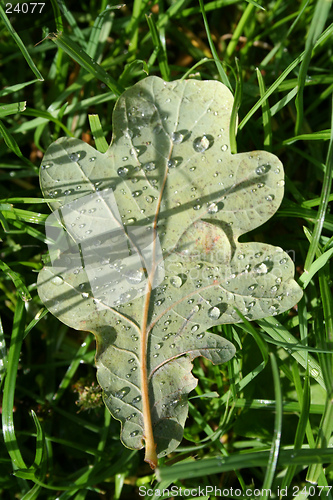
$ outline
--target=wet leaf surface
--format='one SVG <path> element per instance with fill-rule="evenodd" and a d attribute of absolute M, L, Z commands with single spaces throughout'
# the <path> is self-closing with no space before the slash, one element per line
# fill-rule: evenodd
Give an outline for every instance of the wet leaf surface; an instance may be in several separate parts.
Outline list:
<path fill-rule="evenodd" d="M 192 361 L 196 356 L 204 356 L 215 364 L 223 363 L 235 355 L 232 343 L 206 330 L 217 324 L 239 322 L 235 307 L 250 320 L 278 314 L 294 306 L 303 294 L 294 280 L 294 264 L 281 248 L 261 243 L 239 243 L 238 237 L 268 220 L 278 209 L 284 193 L 284 176 L 282 164 L 276 156 L 264 151 L 257 151 L 232 155 L 229 150 L 229 122 L 233 99 L 229 90 L 217 81 L 179 81 L 167 83 L 156 77 L 148 77 L 125 92 L 117 102 L 113 115 L 113 138 L 109 149 L 104 155 L 80 140 L 63 138 L 52 144 L 46 152 L 41 168 L 41 184 L 44 196 L 54 200 L 47 226 L 51 263 L 39 273 L 38 286 L 41 299 L 52 313 L 72 328 L 91 331 L 96 335 L 98 380 L 104 391 L 104 400 L 112 415 L 122 422 L 121 438 L 126 447 L 138 449 L 146 445 L 146 459 L 154 468 L 158 458 L 173 451 L 181 441 L 188 410 L 187 395 L 198 383 L 191 373 Z"/>

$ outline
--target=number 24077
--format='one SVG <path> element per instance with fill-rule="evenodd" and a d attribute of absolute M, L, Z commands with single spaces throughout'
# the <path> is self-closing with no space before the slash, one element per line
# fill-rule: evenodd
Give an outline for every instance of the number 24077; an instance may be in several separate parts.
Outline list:
<path fill-rule="evenodd" d="M 14 4 L 10 3 L 6 3 L 6 8 L 5 12 L 8 14 L 17 13 L 22 13 L 24 14 L 37 12 L 35 13 L 41 13 L 45 5 L 45 3 L 18 3 L 14 5 Z"/>

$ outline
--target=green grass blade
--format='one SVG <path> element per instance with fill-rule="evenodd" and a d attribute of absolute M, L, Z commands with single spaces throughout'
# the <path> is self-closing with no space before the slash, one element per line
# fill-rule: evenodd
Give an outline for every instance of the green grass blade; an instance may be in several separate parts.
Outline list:
<path fill-rule="evenodd" d="M 304 51 L 298 56 L 297 56 L 268 89 L 265 93 L 257 102 L 246 115 L 243 119 L 239 125 L 238 129 L 241 130 L 258 109 L 259 109 L 263 102 L 279 88 L 281 84 L 287 77 L 299 64 L 303 60 L 305 52 Z M 324 31 L 322 35 L 318 40 L 314 48 L 315 49 L 325 42 L 331 38 L 333 31 L 333 23 Z"/>
<path fill-rule="evenodd" d="M 205 27 L 210 48 L 218 71 L 221 79 L 221 82 L 225 85 L 231 90 L 233 89 L 232 88 L 228 78 L 227 75 L 224 70 L 221 62 L 219 58 L 213 41 L 211 35 L 207 18 L 204 6 L 203 0 L 199 0 L 200 8 L 201 12 L 204 22 Z"/>
<path fill-rule="evenodd" d="M 270 450 L 257 452 L 234 454 L 228 457 L 209 458 L 195 461 L 185 462 L 185 461 L 178 464 L 167 467 L 161 467 L 156 470 L 156 476 L 159 481 L 166 480 L 176 481 L 180 479 L 184 480 L 190 478 L 203 477 L 214 474 L 220 474 L 224 472 L 239 470 L 244 468 L 263 467 L 267 466 Z M 308 449 L 302 449 L 300 450 L 281 450 L 279 456 L 279 466 L 286 466 L 292 464 L 306 466 L 310 464 L 323 463 L 333 464 L 333 455 L 331 449 L 322 449 L 320 456 L 316 450 Z"/>
<path fill-rule="evenodd" d="M 24 102 L 20 102 L 8 104 L 2 104 L 0 107 L 0 118 L 2 118 L 6 116 L 22 112 L 26 109 L 26 101 L 22 101 Z"/>
<path fill-rule="evenodd" d="M 9 149 L 14 153 L 26 164 L 30 167 L 34 167 L 34 165 L 24 156 L 12 134 L 9 132 L 1 120 L 0 123 L 0 133 Z"/>
<path fill-rule="evenodd" d="M 230 140 L 230 149 L 232 154 L 237 154 L 237 146 L 236 137 L 237 133 L 238 111 L 241 104 L 243 92 L 243 85 L 241 69 L 238 60 L 235 60 L 236 66 L 236 85 L 233 105 L 230 120 L 229 138 Z"/>
<path fill-rule="evenodd" d="M 1 318 L 0 316 L 0 387 L 2 386 L 7 370 L 7 365 L 8 361 L 7 356 L 7 352 L 4 334 Z"/>
<path fill-rule="evenodd" d="M 272 133 L 271 116 L 271 112 L 267 98 L 262 104 L 262 116 L 263 124 L 264 138 L 263 143 L 267 151 L 272 151 L 272 140 L 273 138 Z M 266 90 L 264 81 L 261 73 L 258 67 L 256 71 L 257 72 L 258 84 L 259 82 L 260 95 L 261 97 L 265 94 Z"/>
<path fill-rule="evenodd" d="M 31 296 L 29 292 L 20 275 L 16 272 L 11 269 L 6 263 L 1 260 L 0 261 L 0 270 L 4 272 L 12 281 L 16 288 L 18 293 L 23 301 L 27 302 L 27 301 L 31 300 Z"/>
<path fill-rule="evenodd" d="M 256 321 L 264 331 L 275 340 L 284 342 L 286 347 L 285 348 L 294 359 L 302 366 L 306 369 L 308 364 L 309 364 L 310 375 L 325 389 L 325 383 L 323 377 L 321 368 L 318 362 L 311 356 L 307 354 L 299 343 L 299 341 L 274 317 L 270 317 Z M 296 348 L 300 345 L 299 349 Z"/>
<path fill-rule="evenodd" d="M 39 71 L 31 57 L 25 45 L 19 36 L 14 29 L 4 10 L 0 4 L 0 16 L 6 28 L 7 29 L 17 45 L 23 56 L 27 62 L 30 68 L 39 81 L 45 81 L 42 75 Z"/>
<path fill-rule="evenodd" d="M 21 347 L 23 339 L 25 319 L 25 306 L 22 300 L 18 299 L 16 305 L 10 347 L 8 353 L 8 359 L 7 372 L 4 385 L 2 409 L 2 424 L 4 443 L 11 458 L 14 469 L 26 469 L 25 463 L 20 452 L 18 443 L 16 439 L 14 424 L 14 398 L 18 366 L 20 358 Z"/>
<path fill-rule="evenodd" d="M 251 2 L 247 6 L 244 11 L 232 35 L 232 37 L 228 45 L 226 52 L 226 57 L 229 62 L 234 53 L 238 44 L 240 36 L 244 33 L 244 28 L 248 23 L 249 19 L 253 16 L 254 10 L 257 8 L 255 4 Z"/>
<path fill-rule="evenodd" d="M 102 153 L 105 153 L 108 149 L 109 146 L 104 136 L 103 130 L 99 119 L 98 115 L 88 115 L 91 131 L 95 141 L 95 145 L 97 150 Z"/>
<path fill-rule="evenodd" d="M 333 97 L 331 103 L 331 122 L 330 141 L 326 161 L 326 167 L 323 180 L 320 205 L 319 206 L 317 218 L 314 229 L 311 242 L 308 251 L 304 266 L 305 272 L 308 272 L 314 258 L 322 230 L 329 199 L 331 192 L 333 169 Z"/>
<path fill-rule="evenodd" d="M 282 405 L 282 392 L 278 366 L 274 354 L 270 352 L 270 357 L 271 361 L 275 396 L 276 406 L 275 410 L 274 430 L 271 448 L 267 465 L 266 473 L 263 484 L 263 492 L 266 490 L 271 488 L 276 470 L 281 443 L 282 421 L 283 408 Z M 268 498 L 264 492 L 264 498 Z"/>
<path fill-rule="evenodd" d="M 154 47 L 155 47 L 154 52 L 157 56 L 162 78 L 166 81 L 170 81 L 170 67 L 169 67 L 167 54 L 164 46 L 162 45 L 156 25 L 153 18 L 151 14 L 148 16 L 146 16 L 147 23 L 150 31 Z M 152 64 L 149 62 L 148 67 Z"/>
<path fill-rule="evenodd" d="M 303 97 L 305 82 L 307 77 L 307 73 L 312 55 L 312 52 L 319 37 L 323 30 L 331 8 L 332 0 L 317 0 L 313 17 L 310 26 L 308 35 L 306 41 L 304 55 L 300 68 L 298 80 L 298 91 L 295 102 L 297 113 L 295 128 L 295 135 L 299 135 L 303 124 L 303 118 L 304 110 Z"/>
<path fill-rule="evenodd" d="M 107 38 L 110 34 L 112 28 L 114 17 L 114 13 L 111 8 L 107 8 L 99 14 L 94 23 L 89 39 L 87 48 L 87 52 L 88 56 L 95 60 L 99 60 L 102 55 L 103 49 L 106 42 Z"/>
<path fill-rule="evenodd" d="M 63 33 L 48 37 L 54 42 L 54 43 L 71 57 L 82 67 L 87 71 L 94 77 L 104 82 L 116 95 L 120 95 L 124 90 L 103 68 L 102 66 L 89 57 L 87 53 L 82 49 L 68 36 Z"/>

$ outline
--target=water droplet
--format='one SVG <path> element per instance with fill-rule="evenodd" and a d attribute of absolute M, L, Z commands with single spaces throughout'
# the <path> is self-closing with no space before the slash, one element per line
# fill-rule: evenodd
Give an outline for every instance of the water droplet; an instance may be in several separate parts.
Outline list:
<path fill-rule="evenodd" d="M 191 328 L 191 332 L 194 333 L 199 329 L 199 325 L 195 325 Z"/>
<path fill-rule="evenodd" d="M 255 169 L 255 173 L 258 175 L 262 175 L 265 174 L 271 169 L 271 165 L 269 164 L 264 164 L 259 166 Z"/>
<path fill-rule="evenodd" d="M 55 276 L 51 281 L 51 283 L 58 286 L 63 284 L 64 283 L 64 279 L 60 276 Z"/>
<path fill-rule="evenodd" d="M 117 174 L 122 177 L 127 177 L 125 176 L 129 173 L 129 169 L 126 167 L 120 167 L 119 169 L 118 167 Z"/>
<path fill-rule="evenodd" d="M 173 348 L 171 349 L 175 348 L 175 343 L 174 343 L 170 345 L 170 348 Z"/>
<path fill-rule="evenodd" d="M 155 199 L 155 197 L 151 195 L 149 195 L 145 197 L 145 199 L 147 202 L 148 203 L 153 203 Z"/>
<path fill-rule="evenodd" d="M 95 161 L 96 159 L 96 157 L 92 157 L 88 160 L 91 162 Z"/>
<path fill-rule="evenodd" d="M 176 288 L 180 288 L 182 286 L 183 282 L 183 281 L 182 277 L 178 275 L 179 276 L 174 276 L 170 278 L 170 284 Z"/>
<path fill-rule="evenodd" d="M 265 184 L 263 183 L 258 183 L 257 186 L 259 188 L 261 188 L 265 186 Z"/>
<path fill-rule="evenodd" d="M 197 204 L 193 206 L 194 211 L 195 210 L 199 210 L 201 207 L 201 205 L 199 204 Z"/>
<path fill-rule="evenodd" d="M 85 292 L 84 291 L 81 295 L 83 299 L 84 297 L 84 299 L 89 298 L 89 293 Z"/>
<path fill-rule="evenodd" d="M 154 162 L 149 162 L 145 164 L 144 167 L 147 171 L 152 171 L 156 169 L 156 166 Z"/>
<path fill-rule="evenodd" d="M 69 159 L 74 162 L 77 162 L 79 160 L 80 156 L 80 154 L 78 153 L 72 153 L 70 154 L 69 155 Z"/>
<path fill-rule="evenodd" d="M 160 306 L 164 301 L 164 299 L 160 299 L 156 301 L 155 304 L 156 306 Z"/>
<path fill-rule="evenodd" d="M 134 430 L 136 431 L 132 431 L 130 434 L 130 438 L 131 436 L 132 438 L 137 436 L 139 433 L 139 431 L 138 430 Z"/>
<path fill-rule="evenodd" d="M 115 397 L 119 399 L 123 399 L 125 396 L 126 395 L 130 392 L 130 388 L 128 387 L 124 387 L 124 388 L 120 390 L 115 393 Z"/>
<path fill-rule="evenodd" d="M 180 132 L 174 132 L 171 137 L 172 140 L 174 144 L 179 144 L 183 141 L 184 137 L 182 133 Z"/>
<path fill-rule="evenodd" d="M 142 192 L 141 190 L 137 190 L 137 191 L 132 192 L 132 195 L 135 199 L 135 197 L 139 197 L 142 193 Z"/>
<path fill-rule="evenodd" d="M 239 254 L 238 257 L 239 260 L 243 260 L 245 256 L 243 255 L 245 254 Z"/>
<path fill-rule="evenodd" d="M 282 265 L 286 263 L 287 263 L 287 258 L 284 258 L 280 260 L 280 264 L 282 264 Z"/>
<path fill-rule="evenodd" d="M 262 256 L 262 252 L 257 252 L 255 255 L 256 258 L 258 258 Z"/>
<path fill-rule="evenodd" d="M 167 162 L 167 166 L 170 168 L 175 168 L 177 166 L 178 162 L 178 160 L 176 159 L 169 159 Z"/>
<path fill-rule="evenodd" d="M 278 278 L 276 278 L 275 282 L 277 283 L 275 284 L 279 284 L 277 285 L 281 284 L 282 280 L 279 276 Z"/>
<path fill-rule="evenodd" d="M 226 152 L 228 150 L 228 146 L 229 145 L 225 144 L 221 146 L 221 150 L 224 152 Z"/>
<path fill-rule="evenodd" d="M 274 200 L 275 196 L 273 194 L 269 194 L 266 198 L 266 200 L 270 202 Z"/>
<path fill-rule="evenodd" d="M 199 339 L 202 339 L 203 338 L 205 334 L 204 333 L 200 333 L 199 335 L 198 333 L 196 337 Z"/>
<path fill-rule="evenodd" d="M 127 281 L 128 281 L 132 283 L 140 283 L 144 279 L 145 275 L 143 271 L 139 269 L 135 270 L 131 270 L 127 273 L 126 277 Z"/>
<path fill-rule="evenodd" d="M 275 286 L 272 286 L 270 290 L 271 290 L 272 293 L 274 293 L 278 290 L 278 286 L 274 285 Z"/>
<path fill-rule="evenodd" d="M 132 401 L 133 404 L 136 404 L 141 401 L 141 396 L 136 396 L 138 397 L 135 397 Z"/>
<path fill-rule="evenodd" d="M 193 142 L 193 147 L 196 152 L 202 152 L 206 151 L 209 147 L 211 143 L 211 142 L 209 139 L 206 135 L 204 135 L 201 137 L 196 138 Z"/>
<path fill-rule="evenodd" d="M 163 347 L 163 343 L 158 343 L 154 346 L 155 350 L 156 348 L 157 350 L 162 348 Z"/>
<path fill-rule="evenodd" d="M 219 208 L 217 204 L 216 203 L 213 203 L 209 204 L 209 205 L 207 210 L 209 214 L 213 214 L 218 212 Z"/>
<path fill-rule="evenodd" d="M 251 291 L 252 291 L 258 286 L 254 284 L 249 286 L 248 285 L 248 290 Z"/>
<path fill-rule="evenodd" d="M 211 319 L 216 320 L 221 316 L 221 312 L 219 308 L 217 307 L 213 307 L 208 311 L 208 315 Z"/>
<path fill-rule="evenodd" d="M 50 168 L 52 165 L 53 164 L 44 164 L 46 165 L 42 165 L 41 168 L 42 170 Z"/>
<path fill-rule="evenodd" d="M 254 267 L 254 271 L 259 274 L 266 274 L 268 272 L 268 268 L 266 264 L 262 262 L 263 263 L 258 264 L 255 266 Z"/>

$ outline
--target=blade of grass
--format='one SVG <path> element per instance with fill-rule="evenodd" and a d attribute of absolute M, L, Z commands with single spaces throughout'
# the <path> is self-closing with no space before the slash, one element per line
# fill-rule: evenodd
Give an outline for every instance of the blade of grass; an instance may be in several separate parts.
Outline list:
<path fill-rule="evenodd" d="M 292 62 L 281 74 L 275 81 L 268 89 L 265 93 L 257 102 L 246 115 L 243 119 L 239 125 L 238 130 L 241 130 L 258 109 L 259 109 L 263 102 L 279 88 L 281 84 L 286 78 L 298 65 L 302 61 L 304 57 L 304 50 L 299 56 L 295 58 Z M 329 40 L 331 38 L 333 31 L 333 24 L 331 24 L 323 33 L 321 37 L 318 40 L 314 47 L 314 50 L 322 44 Z"/>
<path fill-rule="evenodd" d="M 305 81 L 307 77 L 307 73 L 312 55 L 313 50 L 318 39 L 324 28 L 332 4 L 332 0 L 318 0 L 316 4 L 305 45 L 304 56 L 300 68 L 298 80 L 298 91 L 295 102 L 296 109 L 297 113 L 295 127 L 295 135 L 299 135 L 303 124 L 303 119 L 304 107 L 303 98 Z"/>
<path fill-rule="evenodd" d="M 8 104 L 2 104 L 0 107 L 0 117 L 2 118 L 6 116 L 22 112 L 26 109 L 26 101 L 22 101 L 24 102 L 20 102 Z"/>
<path fill-rule="evenodd" d="M 99 152 L 104 153 L 107 151 L 109 146 L 104 136 L 103 130 L 101 125 L 100 120 L 98 115 L 88 115 L 89 122 L 92 134 L 94 138 L 96 148 Z"/>
<path fill-rule="evenodd" d="M 103 68 L 102 66 L 89 57 L 87 53 L 82 49 L 68 36 L 63 33 L 59 33 L 49 37 L 53 42 L 71 57 L 82 67 L 92 75 L 106 84 L 110 89 L 113 92 L 117 95 L 120 95 L 124 90 Z"/>
<path fill-rule="evenodd" d="M 26 469 L 25 463 L 22 457 L 16 437 L 14 423 L 14 399 L 18 366 L 20 358 L 21 348 L 23 339 L 25 319 L 25 303 L 18 297 L 15 311 L 10 346 L 8 354 L 8 359 L 7 372 L 4 385 L 2 409 L 2 424 L 4 443 L 11 458 L 14 469 Z"/>
<path fill-rule="evenodd" d="M 297 398 L 301 407 L 300 415 L 295 435 L 294 444 L 294 450 L 300 449 L 303 443 L 307 427 L 309 432 L 312 432 L 309 424 L 310 402 L 310 387 L 308 373 L 306 376 L 304 382 L 304 387 L 302 387 L 298 366 L 296 362 L 293 362 L 292 367 L 292 371 L 295 383 L 295 386 L 297 394 Z M 282 480 L 281 488 L 289 487 L 294 476 L 297 466 L 292 464 L 288 466 L 288 467 L 285 475 Z"/>
<path fill-rule="evenodd" d="M 232 37 L 227 47 L 226 52 L 226 57 L 227 61 L 230 61 L 232 56 L 234 53 L 238 44 L 240 36 L 243 34 L 245 26 L 247 25 L 249 20 L 254 14 L 254 12 L 257 7 L 254 3 L 248 3 L 248 4 L 243 13 L 232 35 Z"/>
<path fill-rule="evenodd" d="M 234 98 L 230 120 L 229 132 L 230 148 L 232 154 L 237 154 L 237 146 L 236 139 L 237 131 L 238 111 L 241 104 L 243 91 L 243 83 L 241 69 L 239 63 L 237 59 L 235 59 L 236 67 L 236 85 Z"/>
<path fill-rule="evenodd" d="M 329 198 L 331 192 L 333 169 L 333 97 L 332 95 L 331 108 L 331 122 L 330 141 L 327 154 L 326 163 L 326 167 L 323 180 L 320 205 L 319 205 L 317 218 L 314 229 L 311 242 L 308 251 L 305 261 L 304 268 L 305 272 L 309 272 L 309 269 L 313 261 L 323 226 Z"/>
<path fill-rule="evenodd" d="M 221 62 L 219 58 L 213 41 L 211 35 L 204 6 L 203 0 L 199 0 L 199 3 L 201 12 L 204 22 L 206 32 L 210 48 L 211 51 L 218 71 L 221 79 L 221 82 L 225 85 L 231 90 L 232 90 L 232 88 L 228 78 L 227 75 L 224 70 Z"/>
<path fill-rule="evenodd" d="M 17 45 L 23 56 L 27 62 L 30 68 L 39 81 L 45 81 L 42 75 L 39 71 L 32 59 L 25 45 L 19 36 L 14 29 L 4 10 L 0 4 L 0 16 L 6 28 L 7 29 Z"/>
<path fill-rule="evenodd" d="M 270 450 L 265 451 L 244 453 L 236 453 L 228 457 L 209 458 L 188 462 L 182 462 L 178 464 L 166 467 L 159 467 L 156 471 L 156 476 L 159 481 L 166 480 L 170 480 L 174 482 L 180 479 L 183 480 L 189 478 L 202 477 L 214 474 L 220 474 L 224 472 L 257 467 L 265 467 L 270 454 Z M 301 465 L 306 466 L 310 464 L 333 463 L 333 455 L 331 449 L 326 449 L 320 450 L 320 455 L 317 450 L 307 449 L 299 450 L 281 450 L 279 456 L 279 466 L 285 466 L 291 464 Z"/>
<path fill-rule="evenodd" d="M 268 498 L 268 492 L 271 488 L 276 470 L 280 450 L 282 429 L 282 417 L 283 413 L 281 384 L 279 374 L 279 369 L 274 354 L 270 352 L 270 357 L 272 368 L 273 379 L 275 399 L 275 410 L 274 429 L 272 443 L 267 465 L 267 467 L 263 484 L 263 490 L 264 498 Z"/>
<path fill-rule="evenodd" d="M 160 37 L 155 23 L 153 19 L 152 14 L 149 14 L 146 18 L 147 22 L 151 35 L 154 47 L 155 47 L 154 52 L 157 56 L 162 78 L 166 81 L 170 81 L 170 67 L 168 63 L 167 52 L 166 54 L 165 46 L 162 45 Z M 149 68 L 153 62 L 149 61 L 148 66 Z"/>
<path fill-rule="evenodd" d="M 2 136 L 8 148 L 15 154 L 26 164 L 30 167 L 35 168 L 35 167 L 32 162 L 29 161 L 22 153 L 16 141 L 12 135 L 7 129 L 3 123 L 4 122 L 0 121 L 0 133 Z"/>
<path fill-rule="evenodd" d="M 296 349 L 300 342 L 274 317 L 268 317 L 268 318 L 257 320 L 258 325 L 275 340 L 284 342 L 288 345 L 287 352 L 302 366 L 306 369 L 308 361 L 310 374 L 324 389 L 325 385 L 323 378 L 321 368 L 319 364 L 312 356 L 308 354 L 302 348 Z"/>
<path fill-rule="evenodd" d="M 262 104 L 262 116 L 264 136 L 263 144 L 264 144 L 266 150 L 270 152 L 272 151 L 272 135 L 271 116 L 271 112 L 267 98 Z M 265 94 L 266 90 L 264 81 L 260 70 L 257 67 L 256 69 L 261 98 Z"/>
<path fill-rule="evenodd" d="M 0 270 L 2 270 L 12 281 L 17 290 L 17 291 L 21 298 L 24 302 L 31 300 L 31 296 L 29 292 L 20 275 L 16 272 L 11 269 L 6 263 L 1 260 L 0 261 Z"/>

